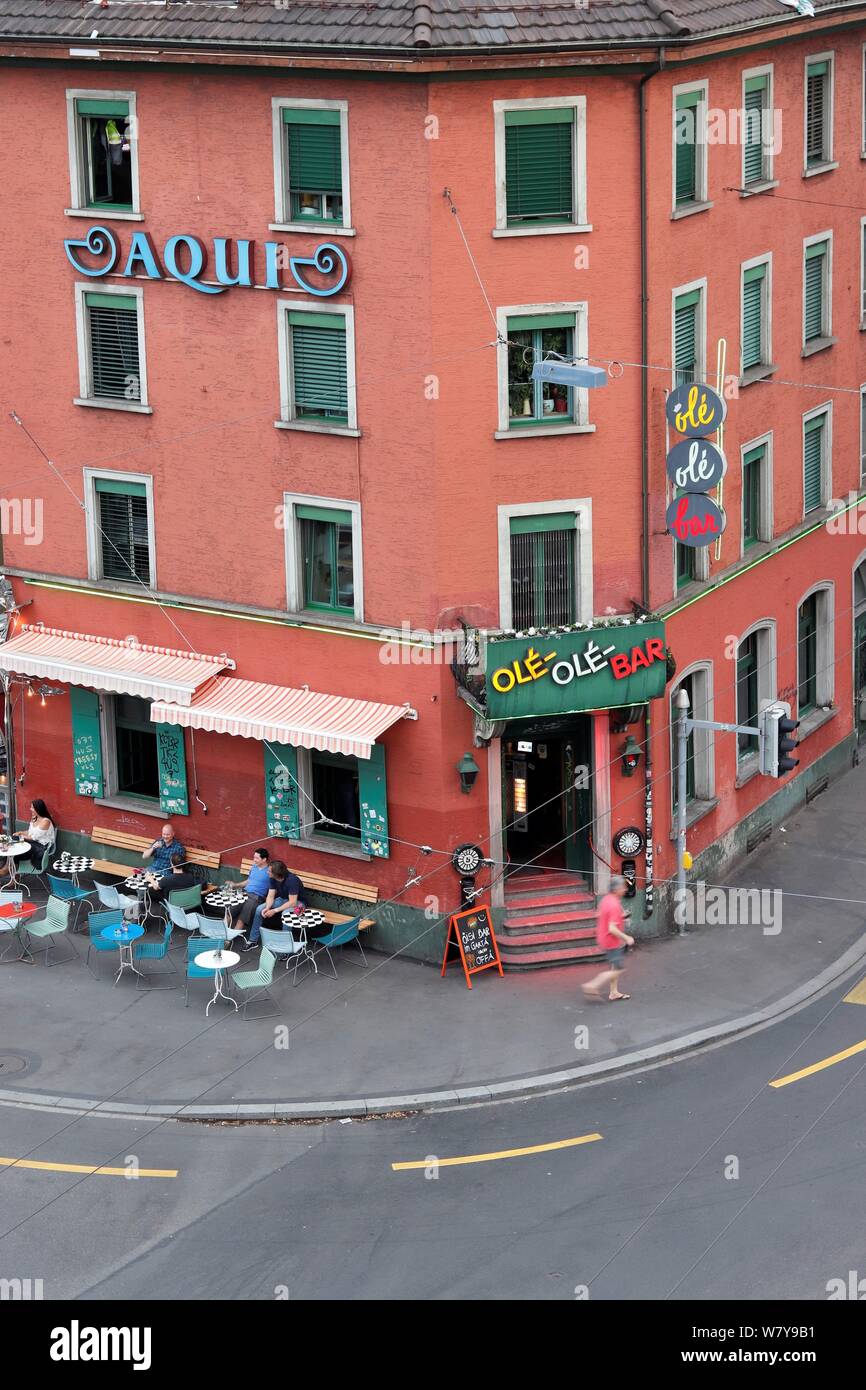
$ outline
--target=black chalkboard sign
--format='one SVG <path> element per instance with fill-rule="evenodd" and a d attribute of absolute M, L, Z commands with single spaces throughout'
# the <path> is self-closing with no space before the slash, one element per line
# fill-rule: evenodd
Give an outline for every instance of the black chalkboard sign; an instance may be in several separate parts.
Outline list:
<path fill-rule="evenodd" d="M 443 977 L 448 964 L 459 959 L 463 967 L 468 987 L 472 988 L 470 975 L 489 968 L 497 968 L 502 976 L 503 972 L 489 907 L 480 905 L 456 914 L 451 914 L 441 973 Z"/>

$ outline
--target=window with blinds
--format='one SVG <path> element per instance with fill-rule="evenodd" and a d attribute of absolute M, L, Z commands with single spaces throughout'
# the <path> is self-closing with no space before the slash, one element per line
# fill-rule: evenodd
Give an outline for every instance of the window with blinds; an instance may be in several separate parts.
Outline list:
<path fill-rule="evenodd" d="M 801 604 L 798 615 L 798 714 L 800 718 L 817 705 L 817 638 L 818 616 L 818 594 L 812 594 Z"/>
<path fill-rule="evenodd" d="M 742 472 L 742 529 L 744 550 L 761 540 L 761 493 L 762 473 L 766 456 L 766 447 L 763 445 L 746 453 L 743 459 Z"/>
<path fill-rule="evenodd" d="M 343 222 L 343 196 L 341 130 L 340 110 L 301 108 L 283 108 L 281 113 L 284 133 L 284 163 L 286 170 L 286 205 L 291 219 L 314 222 Z"/>
<path fill-rule="evenodd" d="M 804 343 L 829 335 L 828 308 L 828 275 L 829 251 L 828 242 L 824 241 L 807 246 L 805 254 L 804 281 Z"/>
<path fill-rule="evenodd" d="M 767 337 L 767 262 L 744 270 L 742 288 L 742 367 L 744 372 L 760 364 L 768 364 Z"/>
<path fill-rule="evenodd" d="M 150 585 L 151 577 L 149 533 L 146 488 L 143 483 L 101 478 L 95 482 L 99 534 L 97 538 L 100 552 L 102 577 L 126 581 L 139 581 Z"/>
<path fill-rule="evenodd" d="M 860 448 L 861 470 L 861 485 L 866 476 L 866 387 L 861 388 L 860 401 Z"/>
<path fill-rule="evenodd" d="M 826 414 L 821 414 L 806 421 L 804 425 L 803 467 L 804 483 L 804 513 L 807 514 L 821 506 L 822 500 L 826 445 Z"/>
<path fill-rule="evenodd" d="M 698 90 L 677 94 L 675 101 L 674 139 L 675 195 L 674 201 L 676 208 L 701 200 L 702 192 L 699 186 L 699 134 L 698 125 L 701 107 L 702 93 Z"/>
<path fill-rule="evenodd" d="M 769 120 L 769 74 L 746 78 L 744 93 L 743 171 L 744 187 L 765 181 L 771 177 L 769 165 L 769 152 L 764 136 Z"/>
<path fill-rule="evenodd" d="M 861 324 L 866 324 L 866 221 L 861 222 Z"/>
<path fill-rule="evenodd" d="M 346 322 L 342 315 L 297 311 L 290 311 L 288 315 L 292 382 L 292 415 L 297 419 L 344 425 L 348 424 L 348 396 Z"/>
<path fill-rule="evenodd" d="M 558 109 L 530 109 L 505 112 L 506 215 L 508 226 L 526 226 L 575 222 L 575 115 L 573 107 Z"/>
<path fill-rule="evenodd" d="M 671 730 L 671 796 L 673 811 L 677 810 L 679 789 L 679 742 L 676 731 L 680 713 L 676 705 L 676 696 L 680 690 L 685 690 L 689 699 L 689 713 L 693 718 L 706 717 L 702 709 L 696 709 L 696 685 L 694 673 L 681 680 L 671 696 L 669 725 Z M 686 743 L 686 804 L 693 802 L 696 797 L 695 756 L 695 731 L 691 730 Z"/>
<path fill-rule="evenodd" d="M 301 529 L 301 545 L 303 561 L 305 607 L 341 612 L 354 612 L 354 583 L 352 517 L 350 512 L 314 505 L 301 504 L 296 507 L 296 516 Z"/>
<path fill-rule="evenodd" d="M 138 316 L 137 298 L 130 296 L 86 292 L 84 298 L 89 356 L 89 394 L 92 398 L 141 401 Z"/>
<path fill-rule="evenodd" d="M 675 384 L 679 386 L 691 383 L 697 379 L 699 372 L 699 338 L 701 290 L 696 290 L 676 297 L 674 303 L 674 360 Z"/>
<path fill-rule="evenodd" d="M 758 633 L 752 633 L 738 646 L 737 657 L 737 723 L 746 726 L 757 726 L 759 693 L 758 688 Z M 737 755 L 740 760 L 754 751 L 755 745 L 754 741 L 749 734 L 737 734 Z"/>
<path fill-rule="evenodd" d="M 546 516 L 512 517 L 510 523 L 510 541 L 512 624 L 518 631 L 531 626 L 556 626 L 577 622 L 577 612 L 577 518 L 573 512 Z"/>
<path fill-rule="evenodd" d="M 830 145 L 830 64 L 828 60 L 808 63 L 806 74 L 806 167 L 831 161 L 832 156 Z"/>

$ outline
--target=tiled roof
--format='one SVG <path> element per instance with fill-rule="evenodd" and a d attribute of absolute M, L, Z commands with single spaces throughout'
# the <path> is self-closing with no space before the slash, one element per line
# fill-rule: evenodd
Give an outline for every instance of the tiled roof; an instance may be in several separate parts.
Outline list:
<path fill-rule="evenodd" d="M 498 0 L 486 4 L 452 0 L 237 0 L 101 0 L 0 0 L 0 39 L 109 44 L 113 41 L 216 47 L 313 49 L 410 50 L 429 53 L 480 48 L 566 47 L 669 42 L 678 35 L 684 38 L 741 30 L 756 23 L 797 20 L 796 12 L 780 0 L 605 0 Z M 866 12 L 864 0 L 815 0 L 816 13 L 849 8 Z M 814 22 L 802 19 L 805 28 Z"/>

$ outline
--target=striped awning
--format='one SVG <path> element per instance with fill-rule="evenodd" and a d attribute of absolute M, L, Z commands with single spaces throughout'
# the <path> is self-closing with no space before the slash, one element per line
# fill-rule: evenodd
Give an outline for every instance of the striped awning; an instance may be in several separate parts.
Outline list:
<path fill-rule="evenodd" d="M 210 656 L 140 643 L 132 638 L 122 640 L 37 626 L 24 626 L 19 633 L 0 646 L 0 669 L 26 676 L 58 681 L 104 691 L 133 695 L 152 700 L 166 700 L 188 705 L 198 689 L 221 671 L 235 669 L 235 663 L 226 656 Z"/>
<path fill-rule="evenodd" d="M 389 727 L 402 718 L 417 719 L 417 713 L 406 705 L 398 706 L 221 676 L 217 676 L 207 687 L 199 691 L 187 707 L 164 701 L 152 705 L 151 720 L 265 741 L 369 758 L 374 742 Z"/>

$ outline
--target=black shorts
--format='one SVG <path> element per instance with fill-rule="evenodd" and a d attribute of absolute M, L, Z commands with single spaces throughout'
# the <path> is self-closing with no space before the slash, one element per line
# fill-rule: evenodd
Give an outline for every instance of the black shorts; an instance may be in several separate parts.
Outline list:
<path fill-rule="evenodd" d="M 625 947 L 615 948 L 606 952 L 606 959 L 608 964 L 611 969 L 620 970 L 624 969 L 625 961 Z"/>

